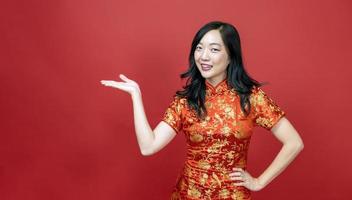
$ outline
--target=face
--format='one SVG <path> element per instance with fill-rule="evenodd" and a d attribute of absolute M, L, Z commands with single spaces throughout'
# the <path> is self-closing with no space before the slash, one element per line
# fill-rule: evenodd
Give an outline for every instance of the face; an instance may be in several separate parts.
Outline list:
<path fill-rule="evenodd" d="M 214 85 L 220 82 L 226 78 L 226 71 L 227 67 L 230 62 L 230 59 L 225 46 L 222 39 L 219 30 L 211 30 L 205 34 L 196 47 L 194 54 L 194 58 L 196 63 L 196 65 L 202 76 L 204 78 L 209 82 Z"/>

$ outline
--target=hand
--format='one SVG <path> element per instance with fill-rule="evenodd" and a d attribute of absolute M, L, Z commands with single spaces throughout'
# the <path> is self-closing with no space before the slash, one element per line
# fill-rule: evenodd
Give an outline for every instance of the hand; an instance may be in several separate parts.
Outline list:
<path fill-rule="evenodd" d="M 116 88 L 124 91 L 127 92 L 132 95 L 139 94 L 140 94 L 140 89 L 138 85 L 135 81 L 132 80 L 127 78 L 127 77 L 122 74 L 121 73 L 119 77 L 125 82 L 120 82 L 109 80 L 101 80 L 101 83 L 106 86 Z"/>
<path fill-rule="evenodd" d="M 234 182 L 234 185 L 237 186 L 243 186 L 252 191 L 258 191 L 264 188 L 264 186 L 260 184 L 259 180 L 257 178 L 253 178 L 248 172 L 240 168 L 233 168 L 234 172 L 230 173 L 229 175 L 231 180 L 239 181 L 243 181 L 241 182 Z"/>

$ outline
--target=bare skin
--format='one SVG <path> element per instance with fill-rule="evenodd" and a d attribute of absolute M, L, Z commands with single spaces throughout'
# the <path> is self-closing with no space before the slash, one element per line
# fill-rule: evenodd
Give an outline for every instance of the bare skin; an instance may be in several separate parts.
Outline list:
<path fill-rule="evenodd" d="M 166 123 L 162 121 L 152 130 L 147 119 L 144 109 L 141 92 L 138 84 L 134 81 L 121 74 L 120 77 L 124 82 L 120 82 L 111 80 L 102 80 L 101 83 L 106 86 L 116 88 L 129 93 L 131 95 L 133 103 L 134 121 L 135 128 L 137 139 L 142 155 L 147 156 L 155 154 L 168 144 L 176 135 L 176 132 Z"/>
<path fill-rule="evenodd" d="M 294 159 L 304 147 L 303 142 L 298 133 L 286 117 L 283 117 L 272 127 L 271 132 L 283 145 L 276 157 L 263 173 L 257 178 L 252 177 L 249 172 L 239 168 L 234 168 L 232 173 L 229 174 L 231 180 L 237 181 L 233 183 L 236 186 L 243 186 L 252 191 L 258 191 L 262 189 L 267 185 L 285 169 Z M 131 94 L 133 102 L 134 122 L 136 134 L 141 153 L 145 156 L 153 155 L 163 148 L 176 136 L 176 132 L 166 123 L 162 121 L 152 130 L 147 120 L 143 105 L 141 92 L 137 83 L 123 75 L 119 75 L 123 82 L 119 82 L 111 80 L 102 80 L 101 83 L 106 86 L 116 88 Z M 214 86 L 226 78 L 226 70 L 230 60 L 225 46 L 218 30 L 212 30 L 205 34 L 198 45 L 194 54 L 194 58 L 198 69 L 206 80 Z"/>
<path fill-rule="evenodd" d="M 303 148 L 303 143 L 299 135 L 287 118 L 283 116 L 271 130 L 274 136 L 283 144 L 282 148 L 268 168 L 257 178 L 252 177 L 250 173 L 240 168 L 233 168 L 234 172 L 229 173 L 231 180 L 242 181 L 233 184 L 237 186 L 243 186 L 253 191 L 258 191 L 262 189 L 283 171 L 294 159 Z M 134 81 L 129 79 L 123 75 L 119 75 L 123 82 L 119 82 L 110 80 L 102 80 L 101 83 L 106 86 L 116 88 L 129 93 L 131 96 L 133 101 L 134 121 L 137 139 L 142 155 L 147 156 L 153 155 L 163 148 L 176 136 L 176 132 L 169 125 L 162 121 L 152 130 L 147 120 L 142 101 L 142 96 L 138 84 Z"/>
<path fill-rule="evenodd" d="M 236 186 L 243 186 L 252 191 L 258 191 L 262 189 L 267 185 L 285 169 L 295 158 L 304 147 L 303 142 L 298 133 L 286 117 L 282 117 L 274 126 L 271 130 L 275 138 L 283 144 L 282 148 L 273 161 L 261 175 L 257 178 L 252 177 L 249 172 L 239 168 L 234 168 L 233 172 L 229 173 L 230 179 L 237 182 L 232 183 Z M 155 154 L 167 145 L 176 135 L 176 131 L 166 123 L 162 121 L 152 130 L 149 124 L 144 110 L 141 92 L 137 83 L 123 75 L 119 75 L 123 82 L 119 82 L 111 80 L 102 80 L 101 83 L 106 86 L 116 88 L 129 93 L 132 97 L 135 129 L 138 142 L 141 152 L 145 156 L 149 156 Z M 226 70 L 229 63 L 230 62 L 227 49 L 222 40 L 218 30 L 211 30 L 203 36 L 194 53 L 194 59 L 198 69 L 205 79 L 214 86 L 226 78 Z"/>
<path fill-rule="evenodd" d="M 262 189 L 285 169 L 294 159 L 303 148 L 303 143 L 298 133 L 286 117 L 282 117 L 271 130 L 273 134 L 283 145 L 283 147 L 269 167 L 257 178 L 253 178 L 250 173 L 240 168 L 234 168 L 232 173 L 228 174 L 232 180 L 241 182 L 234 182 L 234 185 L 239 186 L 244 186 L 253 191 L 258 191 Z M 224 43 L 218 30 L 212 30 L 207 32 L 200 41 L 194 53 L 194 59 L 198 69 L 204 78 L 213 85 L 216 85 L 226 77 L 226 70 L 229 63 L 230 62 L 227 48 Z M 208 67 L 211 66 L 211 70 L 205 70 L 201 67 Z"/>

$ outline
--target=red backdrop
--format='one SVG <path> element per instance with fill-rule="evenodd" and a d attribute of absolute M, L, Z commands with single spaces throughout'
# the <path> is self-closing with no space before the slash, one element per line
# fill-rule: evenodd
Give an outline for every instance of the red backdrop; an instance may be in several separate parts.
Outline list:
<path fill-rule="evenodd" d="M 1 97 L 0 170 L 0 199 L 8 200 L 27 199 L 87 199 L 168 199 L 185 159 L 185 139 L 181 133 L 167 147 L 154 156 L 144 157 L 140 154 L 134 130 L 131 98 L 127 93 L 102 86 L 99 81 L 103 79 L 117 79 L 120 72 L 140 83 L 147 116 L 152 127 L 156 126 L 170 102 L 175 91 L 183 86 L 178 75 L 187 69 L 187 58 L 193 36 L 200 27 L 211 20 L 222 20 L 234 24 L 240 32 L 245 65 L 249 73 L 257 80 L 271 83 L 263 88 L 286 112 L 289 119 L 301 135 L 305 144 L 305 149 L 289 167 L 262 191 L 253 193 L 254 199 L 348 199 L 352 163 L 348 154 L 351 150 L 349 124 L 351 108 L 351 34 L 352 3 L 346 0 L 276 1 L 210 1 L 200 0 L 166 1 L 160 0 L 138 1 L 115 1 L 111 0 L 93 1 L 74 0 L 48 1 L 13 1 L 2 2 L 0 10 L 1 33 L 0 78 Z M 266 130 L 257 128 L 252 139 L 249 155 L 248 169 L 255 177 L 261 174 L 274 158 L 282 145 Z"/>

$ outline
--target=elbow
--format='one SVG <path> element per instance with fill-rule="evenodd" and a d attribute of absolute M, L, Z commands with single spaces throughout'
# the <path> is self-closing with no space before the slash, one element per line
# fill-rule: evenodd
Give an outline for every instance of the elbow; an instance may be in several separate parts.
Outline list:
<path fill-rule="evenodd" d="M 144 156 L 150 156 L 154 154 L 154 152 L 150 150 L 141 150 L 141 154 Z"/>
<path fill-rule="evenodd" d="M 304 145 L 303 142 L 300 142 L 298 146 L 299 151 L 302 151 L 304 149 Z"/>
<path fill-rule="evenodd" d="M 304 144 L 302 143 L 298 144 L 297 144 L 295 148 L 295 151 L 297 154 L 301 152 L 304 148 Z"/>
<path fill-rule="evenodd" d="M 298 140 L 296 145 L 298 150 L 298 151 L 302 151 L 304 148 L 304 144 L 301 138 L 298 139 L 300 140 Z"/>
<path fill-rule="evenodd" d="M 304 145 L 302 141 L 298 141 L 290 145 L 293 150 L 298 153 L 302 151 L 304 149 Z"/>

